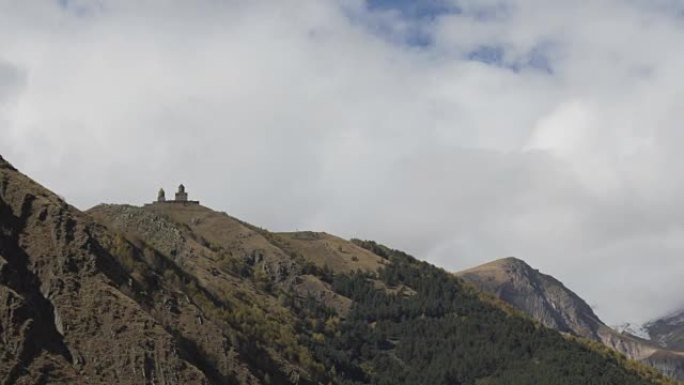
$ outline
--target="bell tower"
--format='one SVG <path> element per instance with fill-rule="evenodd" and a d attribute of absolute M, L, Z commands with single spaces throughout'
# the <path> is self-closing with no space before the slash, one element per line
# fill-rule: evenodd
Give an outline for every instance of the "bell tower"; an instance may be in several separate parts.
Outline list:
<path fill-rule="evenodd" d="M 188 195 L 185 191 L 185 188 L 183 184 L 181 184 L 180 186 L 179 184 L 178 190 L 175 195 L 175 201 L 184 202 L 188 200 Z"/>

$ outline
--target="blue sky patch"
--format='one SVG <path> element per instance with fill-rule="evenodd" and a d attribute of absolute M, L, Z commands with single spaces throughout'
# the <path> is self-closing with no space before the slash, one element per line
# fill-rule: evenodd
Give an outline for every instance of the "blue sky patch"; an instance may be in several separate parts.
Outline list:
<path fill-rule="evenodd" d="M 481 46 L 467 54 L 468 60 L 476 61 L 491 65 L 501 66 L 505 66 L 504 58 L 505 60 L 505 51 L 502 47 L 498 46 Z"/>
<path fill-rule="evenodd" d="M 402 14 L 402 16 L 408 19 L 434 19 L 440 15 L 447 14 L 460 13 L 460 8 L 448 0 L 367 0 L 367 6 L 369 10 L 395 10 Z"/>
<path fill-rule="evenodd" d="M 441 16 L 460 15 L 449 22 L 459 22 L 460 18 L 486 24 L 500 22 L 510 17 L 515 11 L 510 4 L 503 1 L 480 6 L 460 7 L 458 0 L 366 0 L 363 9 L 347 8 L 347 14 L 351 21 L 362 25 L 372 33 L 394 44 L 430 49 L 434 48 L 447 55 L 455 49 L 458 53 L 457 60 L 473 61 L 517 72 L 528 70 L 537 71 L 550 75 L 554 73 L 550 54 L 555 45 L 541 43 L 526 51 L 518 49 L 513 50 L 505 42 L 481 42 L 479 46 L 463 54 L 462 47 L 435 47 L 435 26 Z"/>
<path fill-rule="evenodd" d="M 377 34 L 391 41 L 409 46 L 420 47 L 430 46 L 433 42 L 431 23 L 441 16 L 460 13 L 461 9 L 449 0 L 366 0 L 365 9 L 371 17 L 360 21 Z M 391 13 L 398 17 L 401 25 L 390 25 L 385 18 L 381 17 L 382 13 Z M 355 19 L 354 15 L 350 15 L 351 19 Z"/>
<path fill-rule="evenodd" d="M 507 57 L 505 47 L 498 45 L 482 45 L 471 51 L 466 54 L 466 59 L 472 61 L 480 62 L 484 64 L 505 68 L 515 72 L 519 72 L 527 69 L 542 72 L 550 75 L 554 73 L 549 55 L 549 51 L 553 46 L 549 44 L 535 46 L 525 54 L 519 57 Z"/>
<path fill-rule="evenodd" d="M 543 44 L 535 47 L 528 52 L 526 60 L 526 67 L 527 67 L 551 74 L 555 73 L 554 72 L 551 61 L 549 52 L 554 46 L 550 44 Z"/>

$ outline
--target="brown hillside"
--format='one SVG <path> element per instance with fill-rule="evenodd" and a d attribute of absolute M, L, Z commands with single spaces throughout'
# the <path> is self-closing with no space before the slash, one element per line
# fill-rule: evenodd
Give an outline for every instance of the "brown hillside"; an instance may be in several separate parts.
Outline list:
<path fill-rule="evenodd" d="M 0 324 L 1 335 L 0 377 L 7 384 L 68 383 L 107 384 L 117 383 L 128 384 L 156 381 L 167 383 L 209 383 L 207 376 L 198 367 L 191 354 L 153 314 L 153 309 L 144 307 L 133 299 L 138 284 L 117 262 L 115 257 L 106 249 L 118 240 L 84 215 L 41 186 L 22 175 L 0 157 Z"/>
<path fill-rule="evenodd" d="M 566 383 L 641 385 L 669 383 L 654 372 L 572 341 L 493 304 L 446 272 L 401 252 L 369 241 L 349 242 L 327 234 L 306 232 L 275 234 L 197 204 L 169 202 L 138 207 L 126 205 L 101 205 L 83 213 L 23 175 L 0 157 L 0 384 L 112 384 L 135 385 L 224 384 L 268 385 L 361 384 L 485 383 L 543 383 L 558 372 Z M 562 372 L 568 362 L 575 370 Z"/>

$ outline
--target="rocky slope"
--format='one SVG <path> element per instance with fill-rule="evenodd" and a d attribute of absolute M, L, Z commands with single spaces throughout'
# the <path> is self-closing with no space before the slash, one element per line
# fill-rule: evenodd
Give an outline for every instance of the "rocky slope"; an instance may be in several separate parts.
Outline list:
<path fill-rule="evenodd" d="M 56 196 L 17 172 L 11 165 L 0 158 L 0 291 L 0 377 L 5 384 L 70 383 L 106 384 L 117 383 L 164 383 L 168 384 L 209 383 L 207 376 L 193 359 L 193 352 L 181 343 L 169 328 L 153 316 L 154 304 L 137 302 L 135 292 L 141 290 L 140 283 L 127 274 L 107 248 L 118 240 L 87 217 Z"/>
<path fill-rule="evenodd" d="M 684 353 L 663 348 L 652 342 L 627 333 L 619 332 L 604 324 L 585 301 L 553 277 L 539 272 L 520 259 L 510 257 L 498 260 L 457 273 L 457 275 L 481 290 L 492 294 L 527 314 L 547 327 L 577 336 L 599 341 L 633 359 L 641 361 L 674 378 L 684 379 Z"/>
<path fill-rule="evenodd" d="M 553 277 L 541 273 L 533 269 L 523 261 L 512 257 L 498 260 L 456 274 L 485 292 L 493 293 L 499 298 L 530 315 L 547 327 L 579 336 L 594 339 L 599 339 L 599 329 L 604 326 L 588 304 Z"/>
<path fill-rule="evenodd" d="M 526 383 L 644 385 L 669 383 L 655 373 L 589 345 L 564 338 L 486 299 L 442 270 L 400 252 L 369 242 L 350 242 L 322 232 L 272 233 L 199 205 L 176 204 L 143 206 L 101 205 L 83 213 L 22 174 L 0 157 L 0 384 L 377 384 Z"/>
<path fill-rule="evenodd" d="M 652 340 L 661 346 L 672 349 L 684 351 L 684 310 L 682 310 L 656 320 L 650 322 L 644 325 L 644 327 Z"/>

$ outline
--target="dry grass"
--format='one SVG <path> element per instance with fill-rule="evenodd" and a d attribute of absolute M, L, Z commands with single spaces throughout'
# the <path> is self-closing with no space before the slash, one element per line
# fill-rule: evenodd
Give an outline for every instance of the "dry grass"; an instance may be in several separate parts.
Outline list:
<path fill-rule="evenodd" d="M 360 270 L 366 272 L 373 272 L 383 267 L 384 259 L 369 251 L 341 238 L 325 233 L 303 232 L 291 232 L 287 233 L 277 233 L 276 235 L 286 242 L 288 247 L 294 250 L 306 260 L 313 263 L 319 267 L 326 266 L 336 273 L 345 273 L 354 272 Z"/>

